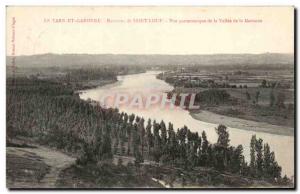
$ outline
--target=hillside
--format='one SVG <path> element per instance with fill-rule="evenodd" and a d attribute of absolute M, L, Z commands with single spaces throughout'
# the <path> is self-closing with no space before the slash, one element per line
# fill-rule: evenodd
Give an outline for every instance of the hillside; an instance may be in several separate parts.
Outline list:
<path fill-rule="evenodd" d="M 26 56 L 19 56 L 15 57 L 15 63 L 17 66 L 30 67 L 37 67 L 60 66 L 69 67 L 89 65 L 112 65 L 110 64 L 119 65 L 204 65 L 242 65 L 275 65 L 279 66 L 286 65 L 290 66 L 294 64 L 294 58 L 293 54 L 264 53 L 265 54 L 225 54 L 203 55 L 140 55 L 110 54 L 96 54 L 92 55 L 88 54 L 64 54 L 60 55 L 56 54 L 46 54 Z M 7 56 L 7 65 L 10 65 L 11 57 Z"/>

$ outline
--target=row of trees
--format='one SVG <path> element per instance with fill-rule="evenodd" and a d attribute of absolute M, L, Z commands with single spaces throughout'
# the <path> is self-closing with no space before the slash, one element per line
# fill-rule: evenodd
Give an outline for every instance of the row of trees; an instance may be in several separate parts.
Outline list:
<path fill-rule="evenodd" d="M 263 79 L 260 85 L 260 87 L 265 88 L 290 88 L 291 86 L 291 85 L 286 83 L 284 84 L 281 83 L 277 81 L 273 82 L 275 81 L 271 82 L 273 81 L 268 81 L 264 79 L 264 81 Z"/>
<path fill-rule="evenodd" d="M 284 92 L 281 91 L 277 93 L 277 97 L 275 97 L 274 91 L 275 90 L 271 89 L 270 93 L 269 97 L 270 95 L 269 105 L 270 107 L 285 108 L 285 97 L 286 99 Z M 260 91 L 259 90 L 255 92 L 254 97 L 251 98 L 251 94 L 247 91 L 245 92 L 247 101 L 251 101 L 252 99 L 253 104 L 258 104 L 259 99 L 260 95 Z"/>
<path fill-rule="evenodd" d="M 183 76 L 169 75 L 171 76 L 166 75 L 165 78 L 162 73 L 158 75 L 157 78 L 162 79 L 163 79 L 168 83 L 173 85 L 176 87 L 195 88 L 239 88 L 237 87 L 244 88 L 242 87 L 247 88 L 247 85 L 241 85 L 231 84 L 226 81 L 227 82 L 216 82 L 213 80 L 212 79 L 208 80 L 203 80 L 199 77 L 195 77 L 193 78 L 190 76 Z"/>
<path fill-rule="evenodd" d="M 61 81 L 70 82 L 78 82 L 96 80 L 115 80 L 117 75 L 122 75 L 136 73 L 140 73 L 145 71 L 145 67 L 137 66 L 139 65 L 133 66 L 129 68 L 125 66 L 113 65 L 105 65 L 100 67 L 96 65 L 92 66 L 88 66 L 90 67 L 85 66 L 84 68 L 72 69 L 65 69 L 62 71 L 66 72 L 66 75 L 62 77 Z"/>
<path fill-rule="evenodd" d="M 105 68 L 100 68 L 76 69 L 67 72 L 67 73 L 64 78 L 65 81 L 70 82 L 86 81 L 103 79 L 104 80 L 109 80 L 116 77 L 115 69 L 108 68 L 104 67 Z"/>
<path fill-rule="evenodd" d="M 105 109 L 99 106 L 93 106 L 86 102 L 79 99 L 69 88 L 58 83 L 34 80 L 35 81 L 24 79 L 15 81 L 13 85 L 8 84 L 7 91 L 7 136 L 8 141 L 17 136 L 23 136 L 30 137 L 34 140 L 47 145 L 70 152 L 77 153 L 79 156 L 78 162 L 82 164 L 100 161 L 112 158 L 114 154 L 126 155 L 135 158 L 136 164 L 139 164 L 146 160 L 188 169 L 199 166 L 216 168 L 221 171 L 228 171 L 234 173 L 256 178 L 266 178 L 273 181 L 281 177 L 281 169 L 275 161 L 275 156 L 266 143 L 263 147 L 261 139 L 252 138 L 251 145 L 251 161 L 249 165 L 245 160 L 243 154 L 243 147 L 240 145 L 236 147 L 230 145 L 230 140 L 227 128 L 223 125 L 219 125 L 216 129 L 218 136 L 217 142 L 213 144 L 208 141 L 205 131 L 200 134 L 191 131 L 185 126 L 175 131 L 171 122 L 167 126 L 163 121 L 159 122 L 148 120 L 146 124 L 144 119 L 133 114 L 121 113 L 116 109 Z"/>
<path fill-rule="evenodd" d="M 208 142 L 205 131 L 203 131 L 201 135 L 192 132 L 185 126 L 175 132 L 171 123 L 170 122 L 167 129 L 163 121 L 159 124 L 154 120 L 151 124 L 151 120 L 148 121 L 145 129 L 144 126 L 144 120 L 137 116 L 134 125 L 134 115 L 129 116 L 125 113 L 121 113 L 126 121 L 128 117 L 129 127 L 133 126 L 133 131 L 129 132 L 127 127 L 128 146 L 127 152 L 123 151 L 126 149 L 121 148 L 121 154 L 133 155 L 136 159 L 136 162 L 142 162 L 144 158 L 165 164 L 167 164 L 191 169 L 198 166 L 209 167 L 213 167 L 221 171 L 226 171 L 256 178 L 264 178 L 272 181 L 281 177 L 281 168 L 276 162 L 274 152 L 270 152 L 270 148 L 268 144 L 262 145 L 262 139 L 256 140 L 255 136 L 252 137 L 251 144 L 251 161 L 249 166 L 244 158 L 242 145 L 238 145 L 237 147 L 230 146 L 229 134 L 226 126 L 220 125 L 216 128 L 216 132 L 218 135 L 217 143 L 213 144 Z M 114 145 L 116 154 L 118 151 L 118 146 Z M 121 146 L 123 140 L 117 135 L 114 136 L 121 139 Z M 133 147 L 132 153 L 131 154 L 130 147 Z M 132 137 L 131 146 L 130 145 L 131 135 Z M 119 131 L 123 131 L 121 127 Z"/>
<path fill-rule="evenodd" d="M 270 147 L 267 143 L 263 145 L 263 141 L 260 137 L 258 140 L 254 134 L 251 139 L 250 148 L 250 158 L 251 156 L 249 172 L 252 177 L 263 178 L 267 179 L 280 178 L 281 176 L 281 168 L 276 161 L 274 152 L 270 152 Z"/>

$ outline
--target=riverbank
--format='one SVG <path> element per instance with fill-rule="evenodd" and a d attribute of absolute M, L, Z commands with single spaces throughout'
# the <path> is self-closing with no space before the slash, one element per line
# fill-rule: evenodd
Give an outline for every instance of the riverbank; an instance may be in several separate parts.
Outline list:
<path fill-rule="evenodd" d="M 282 108 L 266 105 L 264 101 L 259 104 L 251 104 L 243 101 L 242 97 L 234 94 L 235 90 L 233 89 L 198 89 L 177 87 L 170 92 L 170 94 L 179 94 L 183 93 L 196 94 L 196 99 L 194 104 L 199 105 L 201 109 L 195 110 L 188 110 L 190 114 L 194 119 L 205 122 L 216 124 L 223 124 L 229 127 L 252 131 L 262 132 L 280 135 L 294 136 L 294 111 L 293 104 L 289 104 Z M 264 94 L 264 98 L 266 98 L 266 91 Z"/>
<path fill-rule="evenodd" d="M 163 158 L 170 158 L 170 161 L 176 161 L 176 165 L 182 169 L 177 173 L 177 168 L 171 166 L 171 172 L 178 176 L 178 180 L 183 184 L 201 186 L 202 184 L 220 187 L 223 185 L 233 186 L 232 181 L 218 176 L 220 172 L 209 172 L 208 178 L 213 173 L 212 177 L 199 182 L 197 179 L 207 175 L 201 175 L 193 169 L 187 169 L 186 178 L 182 179 L 182 170 L 186 168 L 183 164 L 191 164 L 193 161 L 187 157 L 180 158 L 175 154 L 179 151 L 169 152 L 162 157 L 160 150 L 158 159 L 153 153 L 154 147 L 153 146 L 149 152 L 140 150 L 140 143 L 133 144 L 135 135 L 125 135 L 126 130 L 130 130 L 130 134 L 135 134 L 136 130 L 135 125 L 138 121 L 134 117 L 130 117 L 135 123 L 130 124 L 123 114 L 110 109 L 104 109 L 100 107 L 91 106 L 86 102 L 75 97 L 72 89 L 60 84 L 51 82 L 45 82 L 34 80 L 17 80 L 17 83 L 25 83 L 24 85 L 18 84 L 18 87 L 12 87 L 8 84 L 8 108 L 7 112 L 8 118 L 8 126 L 7 130 L 8 140 L 23 136 L 27 137 L 29 141 L 35 139 L 37 143 L 61 150 L 67 153 L 77 153 L 79 157 L 76 164 L 72 165 L 61 172 L 58 188 L 64 187 L 71 188 L 75 187 L 80 188 L 84 187 L 89 188 L 102 188 L 107 187 L 112 188 L 113 186 L 130 188 L 139 187 L 157 187 L 155 183 L 148 184 L 150 179 L 155 178 L 159 180 L 166 179 L 156 175 L 157 171 L 163 173 L 164 169 L 157 168 L 152 168 L 151 165 L 142 165 L 137 157 L 131 158 L 134 150 L 145 154 L 143 158 L 152 158 L 168 165 L 168 161 Z M 133 88 L 145 88 L 145 83 L 152 86 L 156 84 L 158 87 L 161 82 L 154 81 L 154 84 L 151 80 L 155 79 L 153 75 L 149 76 L 140 75 L 138 76 L 125 76 L 117 85 L 116 91 L 120 91 L 121 87 L 129 83 L 128 88 L 131 92 Z M 39 175 L 40 167 L 47 170 L 47 163 L 37 164 L 34 160 L 28 164 L 28 168 L 36 166 L 33 175 L 37 174 L 37 177 L 46 177 L 47 171 Z M 191 118 L 187 111 L 180 109 L 179 115 L 184 123 L 193 123 L 186 120 L 187 116 L 194 121 L 195 128 L 200 128 L 199 122 Z M 28 158 L 13 158 L 14 162 L 22 161 L 20 165 L 25 164 Z M 205 171 L 211 163 L 207 164 L 205 159 L 203 164 L 198 163 L 193 165 L 204 167 Z M 242 137 L 233 134 L 232 138 L 233 146 L 241 144 L 247 141 L 234 143 L 235 137 Z M 188 147 L 187 144 L 182 146 L 179 153 L 183 155 L 188 152 L 184 149 Z M 101 127 L 106 133 L 99 133 L 95 135 L 95 130 Z M 102 87 L 95 90 L 98 92 L 89 91 L 101 96 Z M 115 159 L 115 153 L 120 153 L 125 157 Z M 213 142 L 208 144 L 212 148 L 211 153 L 217 153 L 214 149 Z M 11 167 L 11 173 L 14 174 L 19 168 Z M 164 110 L 159 110 L 164 119 L 168 112 L 161 112 Z M 175 133 L 175 141 L 178 142 L 179 132 Z M 211 154 L 212 158 L 208 161 L 216 161 L 215 155 Z M 32 179 L 29 172 L 29 179 L 35 184 L 36 179 Z M 42 161 L 43 156 L 36 154 L 38 159 Z M 230 166 L 228 166 L 228 172 L 234 172 Z M 236 179 L 241 180 L 242 175 L 238 174 Z M 24 105 L 22 109 L 18 108 L 19 103 Z M 119 138 L 117 134 L 124 134 L 123 138 Z M 140 77 L 143 81 L 137 81 L 136 77 Z M 276 140 L 276 145 L 280 146 L 280 142 Z M 161 146 L 167 149 L 166 145 L 162 143 Z M 190 174 L 195 173 L 189 181 Z M 217 167 L 217 163 L 213 163 L 213 167 Z M 117 165 L 111 162 L 117 160 Z M 162 87 L 162 91 L 169 91 Z M 112 89 L 110 89 L 103 91 L 105 93 Z M 117 139 L 121 141 L 116 145 Z M 196 141 L 191 140 L 191 145 Z M 173 154 L 177 159 L 172 159 Z M 33 113 L 33 117 L 27 117 Z M 107 166 L 106 160 L 110 161 Z M 122 161 L 127 162 L 124 166 Z M 94 145 L 93 141 L 99 143 Z M 16 95 L 19 99 L 14 99 Z M 115 126 L 125 126 L 120 128 Z M 150 137 L 154 137 L 153 132 Z M 169 171 L 165 175 L 170 175 Z M 237 183 L 237 187 L 242 186 Z M 21 122 L 25 120 L 30 122 Z M 84 181 L 84 185 L 80 184 Z"/>
<path fill-rule="evenodd" d="M 114 79 L 110 80 L 91 80 L 87 81 L 77 82 L 73 84 L 71 84 L 73 89 L 74 90 L 76 91 L 81 90 L 92 89 L 98 87 L 104 86 L 110 84 L 112 84 L 118 82 L 118 80 L 117 79 Z"/>
<path fill-rule="evenodd" d="M 244 119 L 227 116 L 218 114 L 204 110 L 203 110 L 199 112 L 190 112 L 190 114 L 194 119 L 205 122 L 216 124 L 222 124 L 228 127 L 235 128 L 252 131 L 262 132 L 280 135 L 293 136 L 294 136 L 294 128 L 284 126 L 274 125 L 268 123 L 262 122 L 258 122 Z"/>
<path fill-rule="evenodd" d="M 117 77 L 113 77 L 112 79 L 100 80 L 94 80 L 78 81 L 71 84 L 74 91 L 78 92 L 77 93 L 81 91 L 81 90 L 85 90 L 92 89 L 99 87 L 104 87 L 108 85 L 118 83 L 120 80 L 117 79 Z M 118 76 L 132 75 L 136 74 L 145 73 L 145 71 L 141 71 L 143 72 L 131 72 L 127 74 L 121 74 Z"/>
<path fill-rule="evenodd" d="M 85 188 L 89 189 L 93 188 L 97 188 L 101 189 L 106 188 L 171 188 L 247 188 L 251 187 L 256 188 L 280 188 L 284 187 L 288 188 L 293 186 L 292 184 L 284 185 L 273 184 L 264 180 L 257 180 L 240 175 L 227 172 L 221 172 L 209 167 L 198 167 L 188 170 L 182 168 L 165 165 L 157 165 L 157 163 L 146 160 L 139 165 L 134 165 L 135 158 L 131 156 L 124 156 L 114 155 L 112 160 L 108 160 L 100 161 L 96 164 L 77 165 L 74 158 L 58 150 L 33 143 L 25 139 L 21 140 L 15 140 L 10 141 L 6 149 L 7 155 L 7 187 L 11 189 L 26 188 L 32 189 L 33 188 Z"/>

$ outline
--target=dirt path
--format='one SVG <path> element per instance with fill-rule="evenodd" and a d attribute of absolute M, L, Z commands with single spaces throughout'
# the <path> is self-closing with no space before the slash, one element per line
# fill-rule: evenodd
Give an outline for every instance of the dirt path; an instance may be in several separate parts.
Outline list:
<path fill-rule="evenodd" d="M 24 187 L 31 188 L 29 187 L 46 188 L 55 188 L 56 180 L 57 182 L 60 171 L 66 168 L 75 162 L 75 158 L 73 158 L 65 154 L 55 150 L 40 146 L 39 146 L 35 148 L 25 148 L 11 147 L 7 147 L 7 154 L 11 154 L 24 157 L 28 157 L 28 153 L 32 155 L 33 154 L 39 157 L 41 161 L 45 163 L 50 167 L 50 171 L 37 183 L 33 183 L 32 185 L 25 186 L 27 185 L 21 184 L 19 185 Z M 22 160 L 18 162 L 22 163 Z M 18 186 L 17 182 L 15 185 Z"/>

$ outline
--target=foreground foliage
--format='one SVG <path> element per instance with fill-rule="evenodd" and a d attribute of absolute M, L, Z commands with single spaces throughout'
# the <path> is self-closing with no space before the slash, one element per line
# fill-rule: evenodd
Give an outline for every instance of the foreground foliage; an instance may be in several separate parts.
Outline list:
<path fill-rule="evenodd" d="M 230 145 L 229 133 L 226 126 L 220 124 L 216 129 L 219 138 L 216 143 L 209 142 L 204 131 L 200 134 L 192 132 L 185 126 L 176 130 L 170 122 L 167 126 L 163 121 L 159 122 L 148 120 L 147 122 L 142 118 L 133 114 L 121 113 L 116 109 L 105 109 L 97 105 L 93 105 L 80 99 L 69 86 L 60 83 L 23 78 L 7 80 L 7 140 L 22 136 L 29 137 L 40 143 L 78 155 L 77 164 L 83 166 L 97 163 L 113 158 L 113 155 L 125 155 L 135 158 L 135 166 L 147 161 L 153 161 L 159 164 L 191 170 L 197 167 L 206 167 L 215 169 L 221 172 L 226 172 L 267 181 L 274 184 L 289 184 L 290 180 L 286 178 L 281 178 L 281 168 L 275 160 L 275 154 L 271 152 L 268 144 L 263 144 L 263 140 L 253 137 L 250 143 L 251 151 L 251 160 L 249 165 L 244 158 L 242 144 L 235 147 Z"/>

